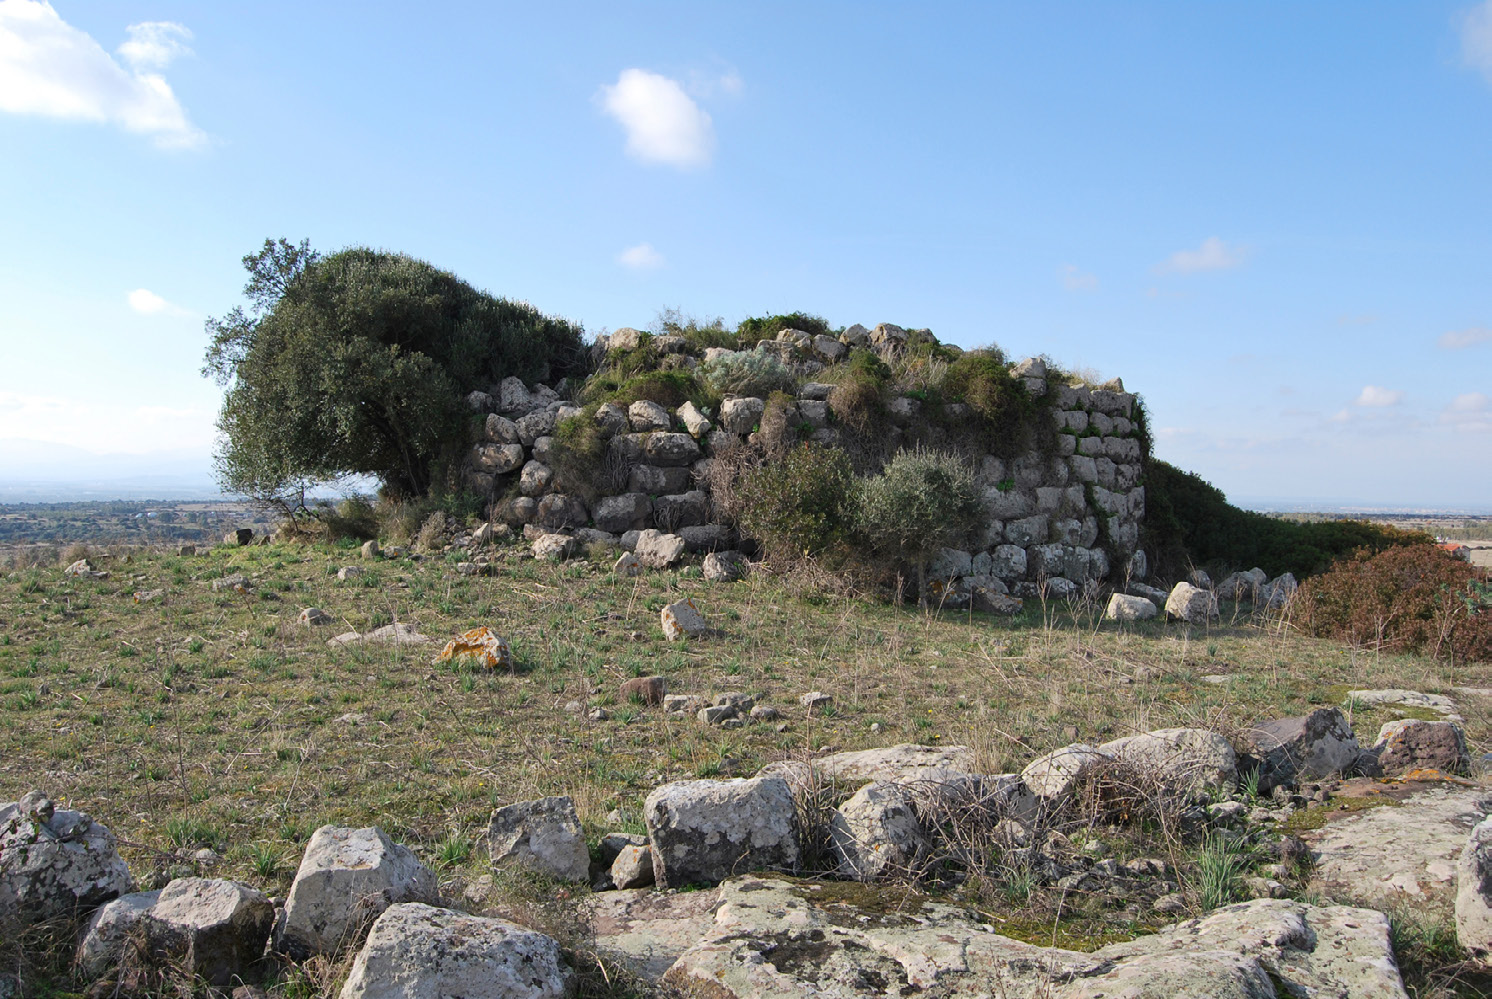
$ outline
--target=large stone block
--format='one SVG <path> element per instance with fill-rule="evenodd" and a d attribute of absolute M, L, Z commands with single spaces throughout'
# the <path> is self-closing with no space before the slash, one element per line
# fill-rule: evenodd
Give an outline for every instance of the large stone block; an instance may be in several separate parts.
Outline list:
<path fill-rule="evenodd" d="M 573 994 L 573 973 L 565 963 L 559 943 L 552 938 L 501 919 L 475 916 L 422 904 L 401 904 L 390 907 L 373 925 L 340 993 L 338 999 L 439 999 L 444 996 L 476 999 L 563 999 Z"/>
<path fill-rule="evenodd" d="M 393 843 L 383 831 L 375 827 L 353 828 L 328 825 L 318 828 L 311 837 L 285 903 L 283 921 L 278 930 L 276 946 L 298 960 L 317 954 L 332 954 L 354 942 L 364 925 L 394 903 L 415 901 L 434 903 L 440 894 L 435 876 L 407 847 Z"/>
<path fill-rule="evenodd" d="M 597 502 L 594 513 L 595 526 L 601 530 L 619 534 L 628 530 L 646 528 L 649 524 L 652 511 L 652 503 L 647 494 L 639 491 L 615 496 L 603 497 Z"/>
<path fill-rule="evenodd" d="M 831 843 L 838 862 L 838 874 L 842 877 L 872 883 L 885 875 L 914 874 L 928 849 L 927 839 L 914 811 L 912 801 L 903 786 L 894 783 L 874 782 L 861 788 L 835 810 L 831 817 L 830 831 Z"/>
<path fill-rule="evenodd" d="M 688 433 L 653 433 L 648 435 L 647 439 L 643 446 L 643 453 L 649 462 L 660 467 L 674 467 L 689 466 L 703 456 L 697 442 Z"/>
<path fill-rule="evenodd" d="M 494 810 L 487 833 L 493 867 L 523 866 L 568 881 L 583 882 L 588 878 L 589 860 L 584 833 L 572 799 L 567 796 L 553 796 L 517 803 Z"/>
<path fill-rule="evenodd" d="M 788 782 L 781 777 L 758 777 L 749 779 L 685 781 L 667 784 L 654 790 L 644 802 L 644 817 L 653 851 L 655 879 L 660 888 L 677 888 L 692 884 L 715 884 L 734 874 L 760 870 L 795 870 L 800 857 L 794 828 L 795 805 Z"/>
<path fill-rule="evenodd" d="M 17 801 L 0 804 L 0 927 L 11 921 L 47 920 L 85 910 L 128 892 L 133 883 L 127 865 L 118 854 L 114 835 L 84 812 L 56 808 L 46 796 L 34 791 Z"/>
<path fill-rule="evenodd" d="M 1024 547 L 1046 541 L 1048 532 L 1049 521 L 1046 515 L 1036 515 L 1007 522 L 1005 529 L 1006 540 L 1011 544 Z"/>
<path fill-rule="evenodd" d="M 628 473 L 628 491 L 653 496 L 681 493 L 691 481 L 691 470 L 686 467 L 662 467 L 645 464 L 631 466 Z"/>

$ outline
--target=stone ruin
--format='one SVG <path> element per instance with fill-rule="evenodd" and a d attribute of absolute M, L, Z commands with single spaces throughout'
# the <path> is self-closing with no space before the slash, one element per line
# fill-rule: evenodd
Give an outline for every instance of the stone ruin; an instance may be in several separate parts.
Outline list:
<path fill-rule="evenodd" d="M 726 448 L 760 446 L 759 426 L 769 401 L 758 396 L 725 396 L 717 412 L 706 413 L 687 402 L 671 411 L 651 401 L 602 405 L 592 413 L 608 440 L 603 467 L 584 490 L 565 486 L 556 468 L 556 427 L 587 412 L 563 386 L 527 385 L 512 376 L 487 392 L 472 392 L 466 402 L 486 420 L 465 461 L 467 487 L 493 500 L 493 518 L 529 535 L 556 534 L 633 549 L 638 532 L 652 529 L 678 535 L 694 553 L 734 549 L 742 540 L 711 499 L 711 464 Z M 1144 447 L 1136 398 L 1116 379 L 1100 387 L 1075 384 L 1034 357 L 1009 366 L 1055 431 L 1053 447 L 1029 447 L 1006 459 L 989 453 L 973 456 L 987 514 L 982 538 L 968 551 L 946 550 L 930 572 L 944 606 L 996 609 L 1002 595 L 1068 597 L 1096 589 L 1103 580 L 1116 589 L 1147 575 L 1146 559 L 1138 547 L 1145 510 Z M 853 325 L 837 338 L 788 330 L 755 348 L 782 360 L 800 380 L 789 421 L 815 443 L 854 446 L 854 432 L 838 419 L 830 400 L 832 384 L 813 380 L 861 346 L 894 361 L 912 335 L 932 335 L 883 324 L 872 331 Z M 967 421 L 973 413 L 963 402 L 931 403 L 906 393 L 890 399 L 886 448 L 928 443 L 924 407 L 942 405 L 942 423 Z M 695 349 L 683 336 L 653 336 L 625 328 L 596 342 L 596 358 L 650 342 L 665 368 L 691 370 L 725 352 L 722 348 Z"/>

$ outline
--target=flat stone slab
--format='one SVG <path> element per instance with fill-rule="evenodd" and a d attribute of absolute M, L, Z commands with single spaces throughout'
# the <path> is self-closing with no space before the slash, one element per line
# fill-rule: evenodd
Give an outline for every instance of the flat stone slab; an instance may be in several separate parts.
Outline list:
<path fill-rule="evenodd" d="M 1368 706 L 1387 706 L 1428 710 L 1439 713 L 1448 720 L 1462 721 L 1458 707 L 1452 699 L 1444 695 L 1423 693 L 1418 691 L 1396 688 L 1350 690 L 1347 695 L 1348 702 Z"/>
<path fill-rule="evenodd" d="M 580 915 L 594 935 L 594 945 L 601 956 L 613 959 L 634 973 L 650 981 L 657 982 L 682 953 L 696 943 L 714 926 L 714 913 L 719 901 L 719 889 L 684 892 L 658 892 L 648 888 L 595 893 L 581 902 Z"/>
<path fill-rule="evenodd" d="M 1378 790 L 1386 804 L 1341 815 L 1319 829 L 1302 834 L 1317 856 L 1313 885 L 1333 900 L 1376 908 L 1411 902 L 1416 908 L 1444 906 L 1448 912 L 1453 903 L 1456 887 L 1456 866 L 1471 829 L 1492 810 L 1492 787 L 1472 785 L 1464 781 L 1407 782 L 1401 783 L 1352 780 L 1344 788 L 1348 793 Z"/>
<path fill-rule="evenodd" d="M 867 783 L 877 781 L 903 784 L 954 780 L 973 774 L 975 770 L 972 752 L 965 746 L 956 745 L 935 747 L 915 744 L 900 744 L 895 746 L 837 753 L 812 760 L 812 765 L 821 775 L 838 780 Z M 801 761 L 785 761 L 764 766 L 759 774 L 783 776 L 793 780 L 805 776 L 809 766 Z"/>

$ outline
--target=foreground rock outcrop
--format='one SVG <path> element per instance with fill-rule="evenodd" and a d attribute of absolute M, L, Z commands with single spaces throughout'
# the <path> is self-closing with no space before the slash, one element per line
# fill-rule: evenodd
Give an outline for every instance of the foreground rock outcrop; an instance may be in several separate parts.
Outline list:
<path fill-rule="evenodd" d="M 680 987 L 705 989 L 709 995 L 773 999 L 804 996 L 845 997 L 924 994 L 942 997 L 1049 997 L 1055 999 L 1200 996 L 1275 999 L 1279 994 L 1394 999 L 1405 996 L 1390 943 L 1388 918 L 1371 910 L 1342 907 L 1320 908 L 1284 900 L 1263 900 L 1230 906 L 1141 938 L 1085 953 L 1032 945 L 1000 935 L 975 912 L 923 900 L 889 913 L 871 915 L 815 898 L 815 886 L 749 876 L 723 884 L 713 926 L 675 962 L 665 978 Z"/>
<path fill-rule="evenodd" d="M 31 792 L 16 802 L 0 803 L 0 928 L 18 922 L 49 919 L 83 912 L 129 891 L 133 883 L 128 867 L 118 853 L 115 839 L 109 829 L 81 811 L 56 808 L 53 802 L 40 792 Z"/>

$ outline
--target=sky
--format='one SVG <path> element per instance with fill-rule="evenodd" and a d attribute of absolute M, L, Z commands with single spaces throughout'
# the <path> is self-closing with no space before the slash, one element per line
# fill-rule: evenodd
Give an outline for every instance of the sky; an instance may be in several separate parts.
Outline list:
<path fill-rule="evenodd" d="M 652 323 L 661 308 L 729 321 L 801 309 L 840 325 L 897 322 L 967 348 L 989 344 L 1123 381 L 1147 401 L 1157 456 L 1202 476 L 1241 504 L 1492 508 L 1492 2 L 1352 3 L 503 3 L 441 4 L 0 0 L 0 482 L 65 466 L 209 476 L 220 390 L 201 374 L 205 320 L 241 303 L 242 257 L 276 236 L 330 251 L 356 244 L 411 253 L 486 289 L 582 323 L 589 334 Z"/>

